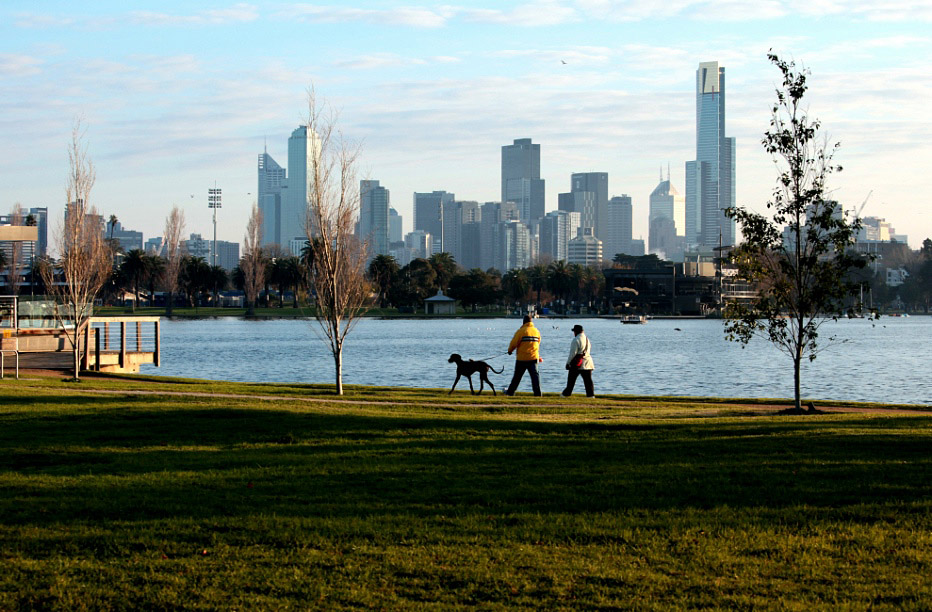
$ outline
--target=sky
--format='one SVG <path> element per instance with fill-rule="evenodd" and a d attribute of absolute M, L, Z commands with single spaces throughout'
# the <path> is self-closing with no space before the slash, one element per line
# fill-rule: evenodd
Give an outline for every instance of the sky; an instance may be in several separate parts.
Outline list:
<path fill-rule="evenodd" d="M 569 191 L 571 172 L 608 172 L 610 195 L 630 194 L 634 205 L 634 237 L 647 238 L 648 196 L 669 165 L 673 186 L 684 192 L 684 163 L 695 158 L 695 72 L 700 61 L 718 61 L 726 70 L 726 135 L 737 138 L 736 203 L 764 213 L 777 178 L 773 162 L 761 146 L 780 73 L 766 58 L 769 49 L 810 69 L 808 104 L 830 141 L 841 143 L 835 159 L 845 169 L 828 181 L 833 195 L 846 208 L 887 219 L 916 249 L 932 232 L 930 197 L 932 158 L 932 0 L 561 0 L 440 3 L 349 0 L 330 4 L 281 2 L 137 2 L 98 0 L 94 2 L 6 0 L 0 4 L 0 214 L 21 206 L 48 206 L 53 225 L 62 216 L 72 124 L 81 117 L 97 177 L 90 203 L 148 238 L 159 236 L 174 203 L 185 210 L 187 233 L 213 234 L 206 190 L 216 184 L 224 192 L 216 226 L 219 239 L 241 242 L 257 188 L 256 158 L 265 148 L 284 167 L 287 163 L 287 138 L 306 116 L 309 86 L 336 111 L 343 136 L 361 146 L 360 177 L 380 180 L 411 231 L 413 193 L 445 189 L 461 200 L 500 200 L 500 147 L 522 137 L 541 144 L 541 174 L 546 182 L 547 211 L 556 209 L 558 193 Z"/>

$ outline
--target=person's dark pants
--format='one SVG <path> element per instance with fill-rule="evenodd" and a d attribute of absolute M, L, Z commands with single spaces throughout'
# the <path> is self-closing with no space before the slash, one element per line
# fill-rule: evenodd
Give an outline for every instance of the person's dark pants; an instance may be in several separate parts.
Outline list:
<path fill-rule="evenodd" d="M 587 397 L 594 397 L 594 389 L 592 379 L 592 370 L 586 370 L 574 368 L 570 368 L 568 372 L 567 385 L 561 394 L 564 396 L 568 396 L 572 394 L 578 376 L 582 377 Z"/>
<path fill-rule="evenodd" d="M 514 394 L 526 370 L 530 375 L 534 396 L 541 396 L 539 377 L 537 366 L 537 360 L 516 360 L 514 374 L 511 382 L 505 394 L 510 396 Z"/>

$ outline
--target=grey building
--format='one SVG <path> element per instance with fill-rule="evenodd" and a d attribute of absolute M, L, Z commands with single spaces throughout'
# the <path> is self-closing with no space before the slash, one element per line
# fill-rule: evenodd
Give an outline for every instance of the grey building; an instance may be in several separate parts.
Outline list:
<path fill-rule="evenodd" d="M 584 173 L 572 173 L 571 178 L 571 193 L 593 193 L 593 210 L 592 225 L 586 225 L 585 214 L 583 220 L 583 227 L 592 227 L 595 236 L 601 239 L 607 235 L 608 213 L 607 207 L 608 203 L 608 173 L 602 172 L 588 172 Z"/>
<path fill-rule="evenodd" d="M 275 244 L 282 244 L 281 225 L 282 188 L 286 179 L 286 172 L 266 151 L 258 156 L 258 177 L 257 206 L 262 215 L 263 223 L 262 227 L 263 231 L 262 245 Z"/>
<path fill-rule="evenodd" d="M 563 193 L 558 195 L 558 210 L 579 213 L 580 217 L 580 222 L 583 227 L 593 227 L 596 220 L 596 194 L 592 192 L 581 191 L 577 192 Z"/>
<path fill-rule="evenodd" d="M 553 259 L 566 261 L 568 257 L 568 242 L 577 235 L 580 224 L 581 213 L 561 210 L 548 212 L 540 223 L 539 236 L 539 251 L 541 255 L 547 255 Z"/>
<path fill-rule="evenodd" d="M 279 228 L 279 244 L 288 245 L 295 239 L 306 240 L 306 230 L 309 190 L 309 182 L 312 178 L 313 160 L 319 155 L 321 143 L 318 136 L 306 126 L 300 126 L 293 131 L 288 143 L 288 167 L 287 178 L 283 181 L 281 199 L 281 212 Z"/>
<path fill-rule="evenodd" d="M 420 230 L 431 235 L 435 244 L 431 249 L 435 252 L 447 251 L 444 233 L 443 215 L 445 211 L 442 204 L 455 202 L 455 194 L 440 190 L 427 193 L 414 193 L 414 231 Z"/>
<path fill-rule="evenodd" d="M 484 270 L 494 267 L 498 268 L 501 259 L 497 256 L 497 247 L 501 231 L 497 228 L 500 223 L 508 221 L 519 220 L 520 215 L 516 204 L 512 202 L 487 202 L 481 206 L 480 219 L 480 262 L 479 267 Z"/>
<path fill-rule="evenodd" d="M 723 210 L 735 205 L 735 139 L 725 136 L 725 69 L 716 62 L 704 62 L 699 64 L 696 76 L 696 160 L 686 162 L 685 235 L 687 244 L 708 247 L 718 246 L 720 240 L 723 245 L 733 245 L 735 238 L 735 221 L 724 216 Z"/>
<path fill-rule="evenodd" d="M 373 259 L 376 255 L 389 253 L 389 242 L 390 197 L 389 190 L 379 184 L 379 180 L 361 180 L 360 185 L 360 210 L 358 226 L 358 232 L 361 239 L 369 241 L 369 258 Z"/>
<path fill-rule="evenodd" d="M 395 243 L 403 241 L 403 218 L 394 208 L 390 207 L 389 210 L 389 243 Z"/>
<path fill-rule="evenodd" d="M 603 259 L 603 254 L 602 241 L 595 236 L 592 228 L 581 228 L 578 235 L 568 242 L 568 252 L 567 263 L 576 264 L 583 266 L 596 266 L 600 265 Z"/>
<path fill-rule="evenodd" d="M 125 229 L 120 222 L 116 222 L 108 233 L 108 237 L 112 236 L 112 239 L 118 243 L 121 250 L 125 253 L 135 249 L 143 250 L 143 234 L 142 232 Z"/>
<path fill-rule="evenodd" d="M 612 197 L 607 206 L 608 215 L 606 236 L 603 240 L 603 254 L 608 259 L 612 259 L 618 253 L 630 254 L 633 229 L 633 205 L 631 196 L 624 195 Z"/>
<path fill-rule="evenodd" d="M 527 224 L 539 221 L 545 214 L 545 182 L 540 177 L 540 145 L 532 143 L 531 139 L 516 139 L 512 145 L 502 146 L 501 169 L 501 202 L 514 202 L 518 207 L 520 219 Z"/>

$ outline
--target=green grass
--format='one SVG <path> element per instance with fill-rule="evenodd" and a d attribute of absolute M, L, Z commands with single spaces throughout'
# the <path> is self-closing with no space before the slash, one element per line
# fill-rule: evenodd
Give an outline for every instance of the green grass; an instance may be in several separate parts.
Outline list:
<path fill-rule="evenodd" d="M 105 376 L 71 384 L 51 379 L 0 380 L 0 609 L 324 609 L 370 607 L 396 609 L 597 609 L 634 608 L 927 609 L 932 593 L 932 419 L 920 407 L 915 414 L 840 414 L 794 417 L 755 414 L 755 403 L 672 398 L 504 398 L 434 390 L 350 387 L 344 399 L 335 397 L 327 385 L 265 385 Z M 245 395 L 247 399 L 194 396 L 197 392 Z M 132 395 L 143 388 L 163 395 Z"/>

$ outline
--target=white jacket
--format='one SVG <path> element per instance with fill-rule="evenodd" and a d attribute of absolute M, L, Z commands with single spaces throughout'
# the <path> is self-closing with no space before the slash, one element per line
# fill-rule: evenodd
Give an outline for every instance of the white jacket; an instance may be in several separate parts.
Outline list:
<path fill-rule="evenodd" d="M 587 337 L 584 332 L 581 332 L 575 336 L 571 343 L 569 355 L 566 364 L 570 365 L 574 357 L 581 353 L 585 352 L 583 363 L 580 369 L 587 370 L 594 370 L 594 363 L 591 354 L 591 345 Z"/>

